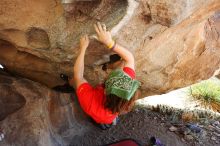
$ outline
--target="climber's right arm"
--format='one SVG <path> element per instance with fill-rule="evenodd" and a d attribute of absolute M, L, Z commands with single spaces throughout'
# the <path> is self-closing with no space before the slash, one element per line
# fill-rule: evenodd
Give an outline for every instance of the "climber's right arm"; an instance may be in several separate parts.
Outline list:
<path fill-rule="evenodd" d="M 133 69 L 134 70 L 135 70 L 135 66 L 134 57 L 132 53 L 125 48 L 118 44 L 115 44 L 114 50 L 113 51 L 120 55 L 122 59 L 123 59 L 125 63 L 124 65 L 125 67 L 129 67 Z"/>
<path fill-rule="evenodd" d="M 69 81 L 70 85 L 73 85 L 76 89 L 83 83 L 87 82 L 85 78 L 84 77 L 84 59 L 86 50 L 89 44 L 89 39 L 87 35 L 86 35 L 82 37 L 81 36 L 80 43 L 80 52 L 75 62 L 73 70 L 73 79 Z"/>
<path fill-rule="evenodd" d="M 106 30 L 106 26 L 104 25 L 99 24 L 101 23 L 97 23 L 96 25 L 95 23 L 95 27 L 94 25 L 98 38 L 98 40 L 104 44 L 110 49 L 113 47 L 113 51 L 117 53 L 124 61 L 125 62 L 125 66 L 128 67 L 132 68 L 134 70 L 135 67 L 134 58 L 133 54 L 125 48 L 118 44 L 115 44 L 114 48 L 113 46 L 115 42 L 113 40 L 110 32 Z"/>

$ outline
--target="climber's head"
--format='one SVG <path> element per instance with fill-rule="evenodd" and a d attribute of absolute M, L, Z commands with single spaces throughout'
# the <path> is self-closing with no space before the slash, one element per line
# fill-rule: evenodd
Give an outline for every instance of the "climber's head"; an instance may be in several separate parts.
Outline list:
<path fill-rule="evenodd" d="M 109 109 L 114 113 L 120 113 L 129 111 L 133 105 L 135 100 L 137 99 L 139 95 L 139 91 L 138 89 L 140 85 L 140 84 L 137 80 L 133 79 L 123 71 L 119 69 L 112 71 L 109 76 L 105 83 L 105 88 L 106 96 L 107 98 L 105 103 L 105 107 Z"/>
<path fill-rule="evenodd" d="M 113 94 L 110 94 L 106 96 L 105 107 L 105 108 L 109 109 L 113 113 L 117 113 L 122 114 L 120 113 L 125 113 L 129 112 L 132 108 L 135 102 L 138 98 L 140 94 L 140 91 L 137 89 L 134 94 L 131 98 L 130 100 L 126 100 L 117 96 Z"/>

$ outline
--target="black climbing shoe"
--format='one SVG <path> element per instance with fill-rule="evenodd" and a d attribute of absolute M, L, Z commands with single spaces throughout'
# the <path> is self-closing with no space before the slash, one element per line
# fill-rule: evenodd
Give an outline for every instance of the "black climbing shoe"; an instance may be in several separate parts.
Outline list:
<path fill-rule="evenodd" d="M 114 126 L 118 123 L 119 119 L 117 116 L 113 121 L 112 124 L 102 124 L 96 123 L 90 116 L 90 121 L 97 127 L 103 130 L 106 130 L 112 127 L 113 126 Z"/>
<path fill-rule="evenodd" d="M 101 130 L 106 130 L 110 128 L 112 125 L 113 124 L 99 124 L 99 128 L 103 129 Z"/>
<path fill-rule="evenodd" d="M 118 121 L 119 123 L 119 118 L 117 117 L 113 120 L 112 124 L 99 124 L 99 126 L 102 130 L 106 130 L 112 127 L 113 126 L 117 125 Z"/>
<path fill-rule="evenodd" d="M 68 76 L 64 74 L 60 74 L 60 78 L 65 81 L 68 82 L 69 81 L 69 77 Z"/>

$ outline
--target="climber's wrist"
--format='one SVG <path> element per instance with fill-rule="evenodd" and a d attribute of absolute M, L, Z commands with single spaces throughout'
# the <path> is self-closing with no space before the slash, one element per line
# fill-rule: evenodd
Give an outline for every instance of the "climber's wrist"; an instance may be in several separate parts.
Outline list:
<path fill-rule="evenodd" d="M 111 42 L 106 43 L 106 45 L 109 49 L 112 48 L 115 42 L 114 40 L 109 41 Z"/>
<path fill-rule="evenodd" d="M 107 46 L 109 50 L 113 50 L 116 44 L 117 43 L 113 40 L 110 41 L 110 42 L 105 45 Z"/>

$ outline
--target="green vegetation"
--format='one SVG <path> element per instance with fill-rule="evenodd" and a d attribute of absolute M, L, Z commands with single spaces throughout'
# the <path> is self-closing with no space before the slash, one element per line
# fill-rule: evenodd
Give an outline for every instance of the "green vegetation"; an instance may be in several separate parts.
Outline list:
<path fill-rule="evenodd" d="M 190 89 L 190 96 L 197 100 L 204 106 L 207 108 L 210 108 L 216 111 L 220 112 L 220 81 L 216 79 L 210 79 L 197 84 L 191 86 Z"/>

